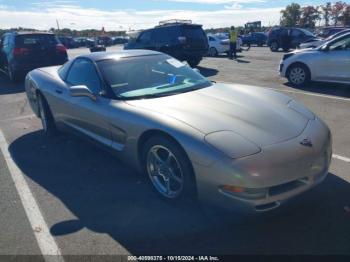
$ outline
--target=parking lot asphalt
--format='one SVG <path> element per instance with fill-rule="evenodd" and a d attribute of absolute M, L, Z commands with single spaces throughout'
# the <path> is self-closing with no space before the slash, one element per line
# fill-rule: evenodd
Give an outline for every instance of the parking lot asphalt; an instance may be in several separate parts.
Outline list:
<path fill-rule="evenodd" d="M 0 74 L 0 130 L 4 135 L 12 160 L 21 172 L 62 255 L 149 254 L 208 254 L 217 255 L 240 254 L 350 254 L 350 214 L 345 207 L 350 205 L 350 86 L 319 83 L 314 83 L 302 90 L 287 86 L 285 79 L 279 78 L 277 70 L 282 53 L 272 53 L 266 48 L 253 47 L 250 51 L 241 53 L 238 61 L 230 61 L 226 57 L 204 58 L 199 67 L 202 74 L 215 81 L 252 85 L 275 89 L 301 101 L 327 122 L 333 133 L 335 155 L 328 178 L 320 185 L 274 212 L 255 216 L 225 215 L 221 217 L 194 203 L 181 206 L 167 204 L 154 195 L 145 178 L 120 162 L 107 152 L 69 134 L 63 134 L 51 139 L 43 137 L 39 120 L 34 117 L 28 105 L 22 84 L 11 84 L 5 75 Z M 0 255 L 37 254 L 41 253 L 34 236 L 35 231 L 30 224 L 4 158 L 4 154 L 0 152 Z M 88 52 L 87 48 L 69 50 L 70 58 Z M 118 46 L 107 51 L 120 50 Z"/>

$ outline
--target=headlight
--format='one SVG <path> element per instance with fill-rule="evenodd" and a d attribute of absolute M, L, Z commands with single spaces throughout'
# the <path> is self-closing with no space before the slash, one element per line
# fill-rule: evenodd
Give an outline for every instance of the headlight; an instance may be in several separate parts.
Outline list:
<path fill-rule="evenodd" d="M 288 103 L 288 107 L 299 113 L 304 116 L 310 120 L 314 120 L 315 118 L 314 112 L 313 114 L 307 107 L 300 103 L 294 100 L 292 100 Z"/>
<path fill-rule="evenodd" d="M 261 150 L 260 148 L 251 142 L 239 135 L 231 131 L 220 131 L 209 134 L 205 137 L 205 141 L 209 144 L 229 157 L 235 159 L 259 153 Z"/>

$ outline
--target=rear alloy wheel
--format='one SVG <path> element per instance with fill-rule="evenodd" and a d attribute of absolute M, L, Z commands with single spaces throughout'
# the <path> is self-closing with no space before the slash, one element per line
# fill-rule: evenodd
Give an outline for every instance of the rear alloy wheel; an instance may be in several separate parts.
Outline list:
<path fill-rule="evenodd" d="M 54 136 L 57 132 L 57 131 L 53 117 L 49 107 L 46 100 L 45 99 L 41 94 L 38 94 L 37 98 L 38 102 L 38 107 L 41 121 L 44 133 L 48 136 Z"/>
<path fill-rule="evenodd" d="M 295 86 L 300 87 L 306 85 L 310 80 L 310 75 L 309 71 L 307 67 L 301 64 L 297 64 L 292 66 L 291 67 L 288 71 L 287 75 L 289 82 Z"/>
<path fill-rule="evenodd" d="M 180 147 L 171 140 L 161 136 L 157 136 L 148 140 L 144 146 L 143 155 L 144 168 L 156 193 L 164 199 L 171 201 L 182 200 L 186 197 L 191 197 L 195 191 L 194 178 L 190 162 Z"/>
<path fill-rule="evenodd" d="M 212 47 L 210 48 L 208 53 L 210 57 L 214 57 L 218 56 L 218 52 L 216 48 L 214 47 Z"/>
<path fill-rule="evenodd" d="M 277 52 L 279 48 L 279 46 L 277 42 L 275 41 L 270 44 L 270 48 L 272 52 Z"/>

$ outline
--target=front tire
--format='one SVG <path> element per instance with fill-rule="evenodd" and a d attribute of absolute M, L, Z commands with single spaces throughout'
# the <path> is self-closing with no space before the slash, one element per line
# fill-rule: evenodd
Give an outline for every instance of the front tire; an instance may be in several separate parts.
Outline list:
<path fill-rule="evenodd" d="M 294 64 L 289 68 L 287 72 L 287 76 L 288 80 L 293 86 L 300 87 L 304 86 L 310 82 L 311 75 L 309 70 L 305 65 L 301 64 Z"/>
<path fill-rule="evenodd" d="M 270 46 L 270 50 L 273 52 L 277 52 L 279 50 L 279 46 L 278 42 L 275 41 L 271 43 Z"/>
<path fill-rule="evenodd" d="M 191 164 L 186 154 L 180 146 L 170 139 L 162 136 L 156 136 L 149 139 L 145 144 L 143 148 L 142 157 L 144 170 L 148 177 L 153 189 L 162 199 L 173 202 L 188 199 L 193 199 L 195 192 L 195 180 Z"/>
<path fill-rule="evenodd" d="M 37 100 L 39 112 L 40 117 L 44 133 L 46 136 L 51 137 L 57 134 L 57 130 L 54 119 L 52 115 L 51 111 L 47 102 L 43 95 L 39 93 L 37 96 Z"/>

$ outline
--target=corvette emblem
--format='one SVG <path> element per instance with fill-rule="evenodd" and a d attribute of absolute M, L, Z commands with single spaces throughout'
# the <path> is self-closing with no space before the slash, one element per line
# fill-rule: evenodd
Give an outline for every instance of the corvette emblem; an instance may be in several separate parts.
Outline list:
<path fill-rule="evenodd" d="M 313 147 L 312 141 L 308 138 L 305 139 L 299 143 L 303 146 L 310 147 Z"/>

